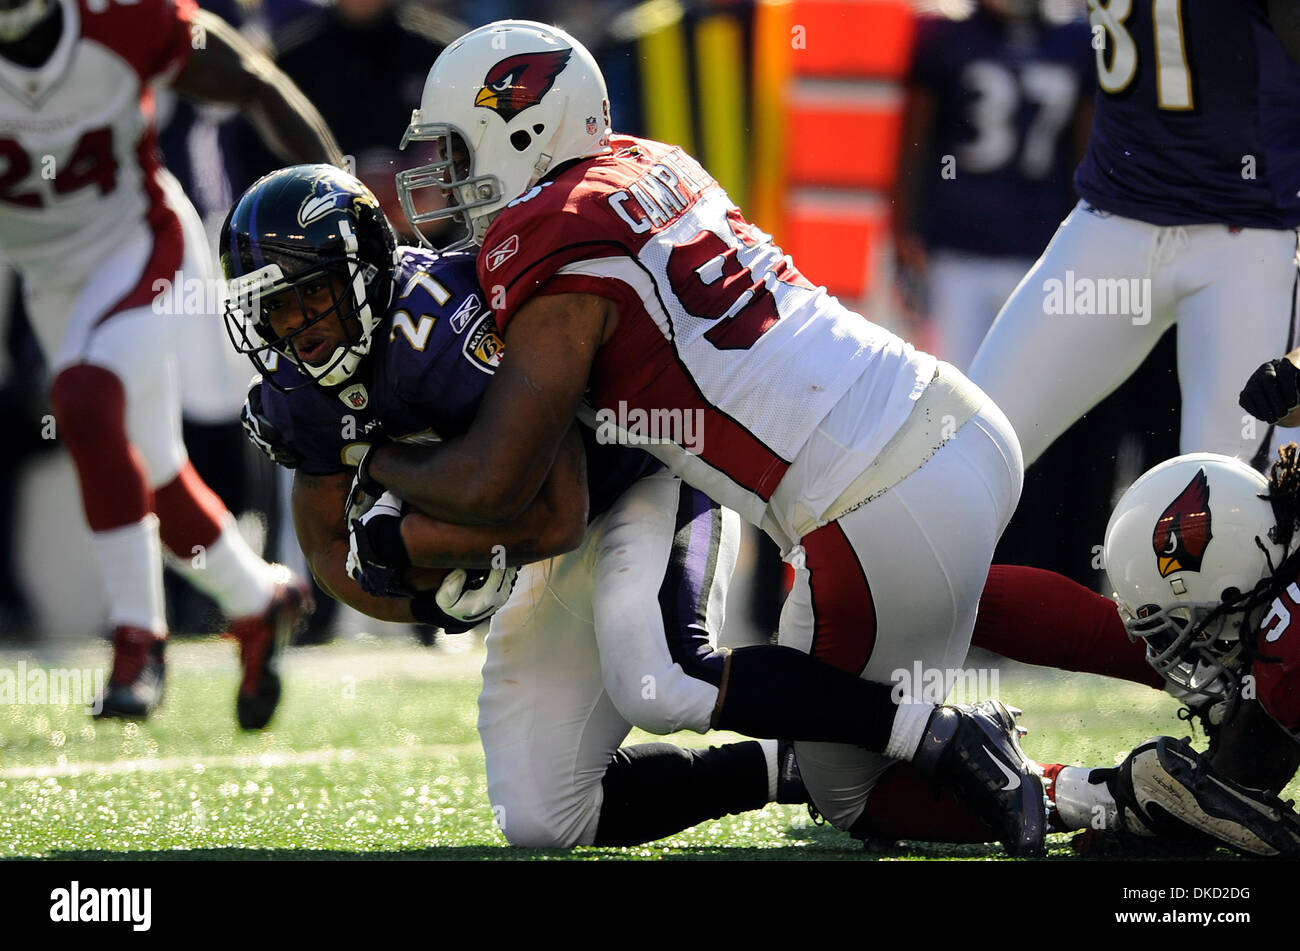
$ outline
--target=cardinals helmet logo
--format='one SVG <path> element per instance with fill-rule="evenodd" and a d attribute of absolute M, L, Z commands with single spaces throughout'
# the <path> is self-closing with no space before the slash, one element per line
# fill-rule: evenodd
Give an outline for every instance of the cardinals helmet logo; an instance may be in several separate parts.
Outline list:
<path fill-rule="evenodd" d="M 1211 539 L 1211 513 L 1209 507 L 1209 486 L 1204 469 L 1200 469 L 1181 493 L 1162 513 L 1153 530 L 1153 546 L 1161 578 L 1177 571 L 1199 571 L 1208 543 Z"/>
<path fill-rule="evenodd" d="M 483 85 L 475 97 L 475 105 L 493 109 L 508 123 L 525 109 L 538 103 L 551 88 L 557 75 L 564 69 L 572 53 L 570 48 L 519 54 L 501 60 L 487 72 Z"/>

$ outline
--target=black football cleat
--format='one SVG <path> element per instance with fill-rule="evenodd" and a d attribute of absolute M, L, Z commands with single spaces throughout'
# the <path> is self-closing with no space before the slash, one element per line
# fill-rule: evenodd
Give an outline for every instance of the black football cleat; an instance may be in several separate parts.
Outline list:
<path fill-rule="evenodd" d="M 995 700 L 987 700 L 973 706 L 943 706 L 936 709 L 928 723 L 920 745 L 912 761 L 917 768 L 936 781 L 947 785 L 995 829 L 1008 854 L 1014 857 L 1040 857 L 1045 854 L 1046 804 L 1041 779 L 1021 752 L 1017 737 L 1022 732 L 1016 725 L 1016 712 Z"/>
<path fill-rule="evenodd" d="M 1268 793 L 1240 785 L 1213 772 L 1206 759 L 1191 746 L 1189 741 L 1166 736 L 1151 739 L 1135 748 L 1117 769 L 1110 787 L 1115 798 L 1122 832 L 1145 834 L 1186 848 L 1197 843 L 1225 846 L 1245 855 L 1300 858 L 1300 819 L 1289 804 Z"/>
<path fill-rule="evenodd" d="M 261 614 L 237 620 L 230 625 L 229 635 L 238 641 L 242 674 L 236 704 L 237 719 L 240 727 L 246 730 L 264 729 L 270 721 L 279 703 L 282 689 L 277 667 L 279 656 L 298 631 L 304 628 L 314 608 L 309 586 L 301 579 L 284 569 L 284 580 L 277 582 L 274 595 L 267 609 Z"/>
<path fill-rule="evenodd" d="M 93 702 L 92 711 L 95 718 L 115 718 L 144 719 L 155 710 L 162 700 L 165 671 L 164 652 L 165 638 L 149 630 L 128 626 L 119 626 L 113 630 L 113 666 L 104 692 Z"/>

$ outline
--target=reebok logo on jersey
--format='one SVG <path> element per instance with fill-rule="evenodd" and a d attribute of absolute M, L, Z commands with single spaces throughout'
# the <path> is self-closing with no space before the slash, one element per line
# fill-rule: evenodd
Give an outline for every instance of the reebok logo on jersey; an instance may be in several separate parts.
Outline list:
<path fill-rule="evenodd" d="M 519 239 L 517 234 L 511 236 L 487 253 L 487 267 L 488 271 L 494 271 L 519 250 Z"/>
<path fill-rule="evenodd" d="M 479 311 L 482 305 L 477 293 L 472 293 L 461 305 L 448 321 L 453 332 L 460 333 L 465 329 L 469 322 Z"/>
<path fill-rule="evenodd" d="M 1199 571 L 1208 543 L 1212 539 L 1208 480 L 1202 467 L 1173 502 L 1166 508 L 1157 521 L 1153 531 L 1152 542 L 1160 576 L 1165 577 L 1176 571 Z"/>
<path fill-rule="evenodd" d="M 571 48 L 516 54 L 500 61 L 489 70 L 475 98 L 475 105 L 496 111 L 508 123 L 524 109 L 537 104 L 553 85 L 556 77 L 565 67 L 572 53 Z"/>

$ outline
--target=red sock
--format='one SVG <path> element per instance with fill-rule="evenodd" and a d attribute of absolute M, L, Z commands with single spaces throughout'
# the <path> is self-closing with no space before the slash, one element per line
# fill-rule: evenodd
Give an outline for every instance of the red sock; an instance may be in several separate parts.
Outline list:
<path fill-rule="evenodd" d="M 1043 771 L 1042 778 L 1045 795 L 1049 803 L 1048 818 L 1052 829 L 1056 831 L 1075 831 L 1065 827 L 1064 823 L 1060 819 L 1056 806 L 1056 779 L 1060 772 L 1064 768 L 1064 764 L 1038 764 Z"/>
<path fill-rule="evenodd" d="M 186 461 L 174 480 L 155 490 L 155 510 L 159 516 L 161 541 L 169 550 L 181 557 L 188 557 L 195 547 L 209 548 L 221 535 L 226 508 L 220 499 L 202 480 L 190 461 Z"/>
<path fill-rule="evenodd" d="M 142 461 L 126 435 L 125 409 L 126 398 L 122 382 L 109 369 L 89 364 L 76 364 L 58 372 L 51 389 L 50 398 L 58 433 L 76 468 L 87 522 L 93 532 L 102 532 L 137 522 L 151 511 L 153 501 Z"/>
<path fill-rule="evenodd" d="M 1161 689 L 1164 681 L 1146 662 L 1143 642 L 1131 642 L 1113 601 L 1053 572 L 1021 566 L 993 565 L 980 599 L 972 646 L 981 647 L 1022 663 L 1110 676 Z"/>

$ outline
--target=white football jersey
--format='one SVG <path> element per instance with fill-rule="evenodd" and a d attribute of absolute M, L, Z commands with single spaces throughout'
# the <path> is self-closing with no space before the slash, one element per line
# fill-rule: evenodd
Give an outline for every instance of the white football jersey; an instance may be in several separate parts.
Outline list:
<path fill-rule="evenodd" d="M 159 183 L 160 162 L 153 125 L 153 95 L 150 83 L 176 75 L 194 47 L 193 0 L 52 0 L 62 7 L 63 31 L 55 51 L 42 67 L 26 69 L 0 57 L 0 154 L 4 160 L 0 183 L 0 252 L 22 270 L 32 267 L 50 268 L 98 256 L 120 234 L 143 225 L 157 232 L 179 233 L 174 213 L 168 206 Z"/>

